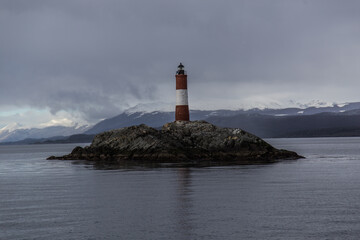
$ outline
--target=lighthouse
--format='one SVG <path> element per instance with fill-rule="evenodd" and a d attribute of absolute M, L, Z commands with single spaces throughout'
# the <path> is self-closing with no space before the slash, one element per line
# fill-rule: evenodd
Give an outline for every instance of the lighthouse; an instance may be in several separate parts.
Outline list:
<path fill-rule="evenodd" d="M 178 67 L 178 69 L 176 73 L 176 102 L 175 117 L 175 121 L 189 121 L 189 111 L 188 102 L 187 81 L 187 75 L 183 65 L 180 63 Z"/>

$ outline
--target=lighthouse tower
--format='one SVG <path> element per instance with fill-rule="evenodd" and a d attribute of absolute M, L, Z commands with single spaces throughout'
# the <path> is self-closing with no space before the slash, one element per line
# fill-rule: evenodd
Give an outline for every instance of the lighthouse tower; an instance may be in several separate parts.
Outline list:
<path fill-rule="evenodd" d="M 176 104 L 175 117 L 175 121 L 189 121 L 189 112 L 188 102 L 187 81 L 187 77 L 185 69 L 184 71 L 184 67 L 181 62 L 176 73 Z"/>

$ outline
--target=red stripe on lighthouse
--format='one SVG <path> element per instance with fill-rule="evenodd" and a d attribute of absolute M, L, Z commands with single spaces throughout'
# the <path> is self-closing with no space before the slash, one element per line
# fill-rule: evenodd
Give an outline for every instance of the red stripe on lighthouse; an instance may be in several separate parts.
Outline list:
<path fill-rule="evenodd" d="M 183 89 L 187 89 L 187 75 L 176 75 L 176 90 Z"/>
<path fill-rule="evenodd" d="M 176 108 L 175 120 L 178 121 L 189 121 L 189 109 L 188 105 L 177 105 Z"/>

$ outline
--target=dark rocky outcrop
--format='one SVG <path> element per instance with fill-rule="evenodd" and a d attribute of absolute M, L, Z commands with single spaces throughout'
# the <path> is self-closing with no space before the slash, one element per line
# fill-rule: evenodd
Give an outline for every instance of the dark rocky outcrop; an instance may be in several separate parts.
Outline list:
<path fill-rule="evenodd" d="M 91 145 L 87 147 L 77 147 L 68 155 L 60 157 L 51 156 L 47 159 L 79 160 L 77 159 L 111 162 L 115 162 L 127 160 L 132 161 L 177 163 L 180 162 L 202 162 L 207 161 L 216 162 L 239 163 L 271 162 L 281 159 L 297 159 L 302 157 L 294 152 L 276 149 L 261 139 L 240 129 L 222 128 L 213 125 L 204 121 L 194 121 L 188 122 L 178 121 L 165 124 L 161 130 L 157 130 L 144 124 L 105 132 L 100 134 L 96 135 Z"/>

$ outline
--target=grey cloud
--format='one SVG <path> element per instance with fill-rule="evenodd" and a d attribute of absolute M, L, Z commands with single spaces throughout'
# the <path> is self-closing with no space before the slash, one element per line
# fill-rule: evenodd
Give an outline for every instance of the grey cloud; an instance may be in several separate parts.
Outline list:
<path fill-rule="evenodd" d="M 359 1 L 297 1 L 282 0 L 268 1 L 264 0 L 232 1 L 195 1 L 191 0 L 177 1 L 162 0 L 148 1 L 94 1 L 67 0 L 63 1 L 0 1 L 0 104 L 48 108 L 54 113 L 61 110 L 79 112 L 90 121 L 114 115 L 124 109 L 137 103 L 157 100 L 166 102 L 172 95 L 175 68 L 179 61 L 183 61 L 189 73 L 189 81 L 197 95 L 193 99 L 211 102 L 213 92 L 218 92 L 216 101 L 221 101 L 221 92 L 227 92 L 226 103 L 230 94 L 237 103 L 243 98 L 251 98 L 254 91 L 249 91 L 250 85 L 256 86 L 258 94 L 270 93 L 279 94 L 292 93 L 294 86 L 306 99 L 326 99 L 355 101 L 357 97 L 352 89 L 358 87 L 360 55 Z M 324 90 L 328 84 L 331 88 L 331 97 Z M 213 87 L 208 91 L 199 91 L 208 86 Z M 339 85 L 341 92 L 332 91 Z M 344 84 L 349 85 L 351 89 L 342 88 Z M 347 98 L 342 95 L 348 91 Z"/>

